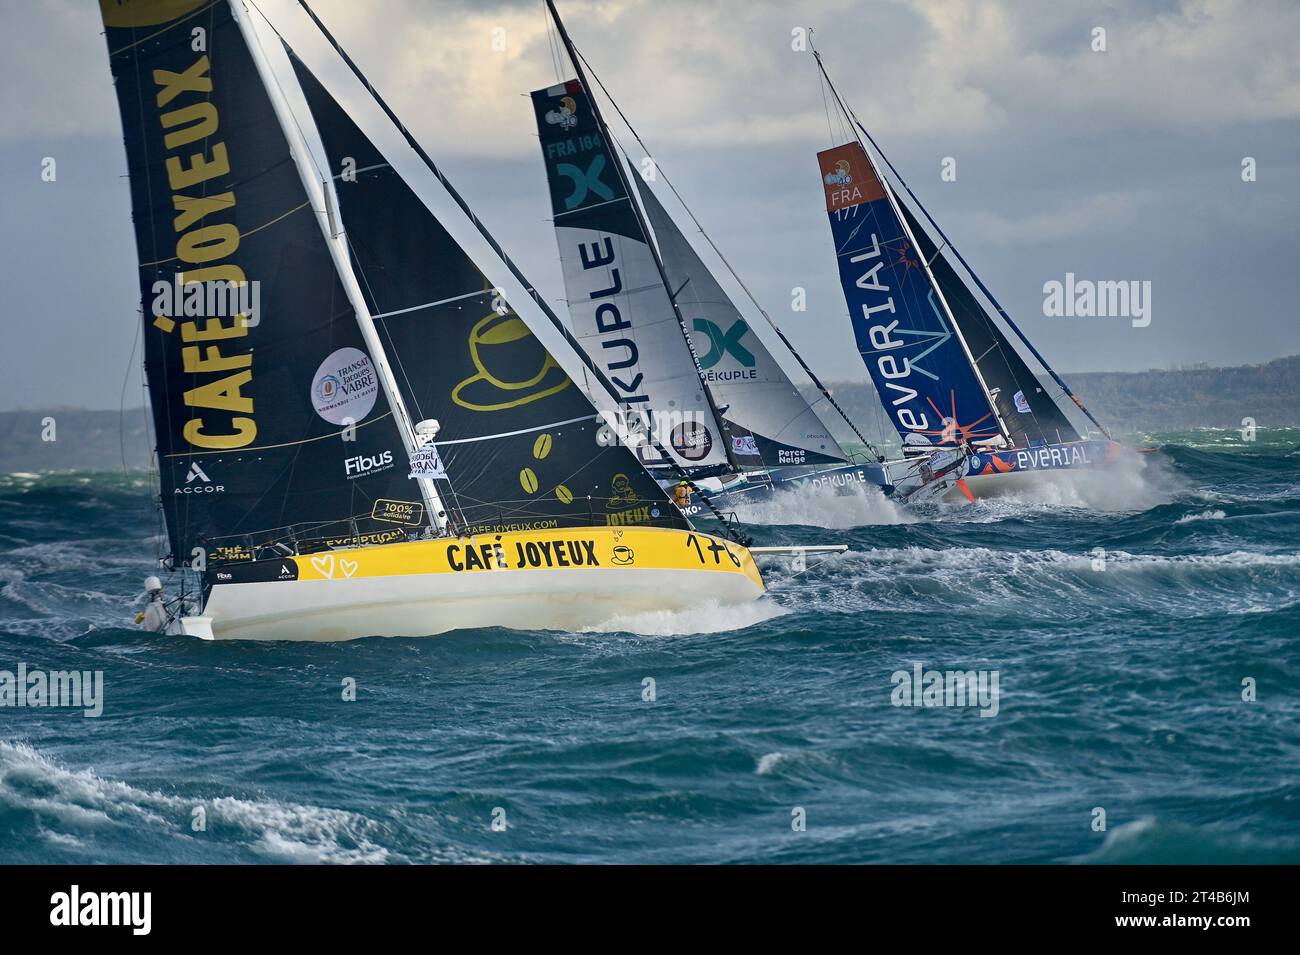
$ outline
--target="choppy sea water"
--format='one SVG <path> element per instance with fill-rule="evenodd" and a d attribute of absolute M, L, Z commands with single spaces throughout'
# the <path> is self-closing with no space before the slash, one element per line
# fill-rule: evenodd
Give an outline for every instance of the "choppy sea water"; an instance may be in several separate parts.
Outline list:
<path fill-rule="evenodd" d="M 1132 471 L 1012 498 L 903 513 L 878 496 L 779 500 L 745 514 L 759 543 L 846 541 L 852 550 L 799 570 L 778 563 L 767 571 L 772 596 L 753 607 L 595 621 L 588 633 L 473 631 L 422 640 L 375 639 L 334 645 L 218 644 L 140 634 L 126 626 L 155 553 L 155 521 L 144 476 L 73 474 L 0 476 L 0 669 L 103 670 L 103 716 L 87 719 L 77 710 L 0 707 L 0 862 L 1300 862 L 1300 431 L 1263 432 L 1249 445 L 1233 431 L 1154 436 L 1161 450 Z M 982 718 L 979 707 L 894 707 L 895 672 L 928 669 L 997 672 L 997 715 Z M 341 700 L 345 679 L 356 679 L 357 701 Z M 1242 701 L 1245 679 L 1255 681 L 1257 701 Z"/>

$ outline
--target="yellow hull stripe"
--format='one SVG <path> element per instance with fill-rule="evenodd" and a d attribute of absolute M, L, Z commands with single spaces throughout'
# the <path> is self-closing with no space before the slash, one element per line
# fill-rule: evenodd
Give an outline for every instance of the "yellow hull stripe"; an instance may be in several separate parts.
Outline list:
<path fill-rule="evenodd" d="M 591 527 L 491 534 L 400 543 L 324 552 L 295 558 L 299 580 L 335 580 L 421 574 L 495 573 L 541 569 L 666 569 L 742 574 L 764 590 L 762 578 L 748 549 L 729 541 L 695 531 L 636 527 Z"/>

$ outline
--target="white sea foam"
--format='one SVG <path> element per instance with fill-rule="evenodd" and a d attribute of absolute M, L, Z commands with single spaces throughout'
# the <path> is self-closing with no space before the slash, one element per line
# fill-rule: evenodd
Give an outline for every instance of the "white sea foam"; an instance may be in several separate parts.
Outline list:
<path fill-rule="evenodd" d="M 584 628 L 581 633 L 612 633 L 623 632 L 651 636 L 670 636 L 714 633 L 738 630 L 784 615 L 786 611 L 770 600 L 762 599 L 739 605 L 722 605 L 714 600 L 683 611 L 652 611 L 616 615 L 601 623 Z"/>
<path fill-rule="evenodd" d="M 874 485 L 854 484 L 846 487 L 782 488 L 775 491 L 769 500 L 739 505 L 733 509 L 742 522 L 757 525 L 802 525 L 841 529 L 873 525 L 890 525 L 914 522 L 917 518 L 888 498 Z"/>
<path fill-rule="evenodd" d="M 1174 524 L 1179 525 L 1199 521 L 1214 520 L 1223 520 L 1227 516 L 1225 511 L 1217 509 L 1208 509 L 1200 513 L 1185 515 L 1177 519 Z"/>
<path fill-rule="evenodd" d="M 779 751 L 765 754 L 759 759 L 756 769 L 756 775 L 771 775 L 775 773 L 780 763 L 788 759 L 787 754 Z"/>
<path fill-rule="evenodd" d="M 967 513 L 968 520 L 1003 519 L 1034 511 L 1069 509 L 1124 513 L 1138 512 L 1171 502 L 1186 489 L 1185 483 L 1172 468 L 1166 459 L 1155 454 L 1129 453 L 1105 468 L 1071 470 L 1067 469 L 1037 472 L 1034 482 L 1014 485 L 1014 490 L 981 498 Z M 947 510 L 944 518 L 958 516 Z"/>
<path fill-rule="evenodd" d="M 103 778 L 90 769 L 71 770 L 57 764 L 27 744 L 0 741 L 0 807 L 34 814 L 44 821 L 44 839 L 74 845 L 79 833 L 118 826 L 143 826 L 163 834 L 174 833 L 179 838 L 190 838 L 191 811 L 197 806 L 206 807 L 208 832 L 234 832 L 251 851 L 276 861 L 324 863 L 380 863 L 388 860 L 388 850 L 372 841 L 376 824 L 364 816 L 349 811 L 271 800 L 249 800 L 233 797 L 189 798 L 140 789 L 123 782 Z"/>

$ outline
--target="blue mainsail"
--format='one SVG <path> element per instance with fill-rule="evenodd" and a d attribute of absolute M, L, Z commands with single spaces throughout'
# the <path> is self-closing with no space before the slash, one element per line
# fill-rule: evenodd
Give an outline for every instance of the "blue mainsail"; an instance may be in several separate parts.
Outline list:
<path fill-rule="evenodd" d="M 965 441 L 1001 443 L 1002 428 L 965 351 L 961 339 L 921 257 L 896 214 L 887 191 L 859 143 L 853 142 L 818 153 L 827 207 L 843 286 L 857 345 L 891 421 L 906 448 L 959 444 Z"/>

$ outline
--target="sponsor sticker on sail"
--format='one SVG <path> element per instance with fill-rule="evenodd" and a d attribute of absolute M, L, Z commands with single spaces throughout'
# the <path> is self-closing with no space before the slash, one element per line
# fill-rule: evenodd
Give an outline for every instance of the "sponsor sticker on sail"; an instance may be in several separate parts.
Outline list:
<path fill-rule="evenodd" d="M 1015 407 L 1018 412 L 1024 414 L 1030 413 L 1030 406 L 1022 390 L 1016 392 L 1013 397 Z"/>
<path fill-rule="evenodd" d="M 760 452 L 756 442 L 755 435 L 738 435 L 732 436 L 732 447 L 735 454 L 743 456 L 759 456 Z"/>
<path fill-rule="evenodd" d="M 345 347 L 332 352 L 321 364 L 314 375 L 311 395 L 314 408 L 321 417 L 333 424 L 342 425 L 363 420 L 374 407 L 379 391 L 378 378 L 369 356 L 357 348 Z"/>
<path fill-rule="evenodd" d="M 435 479 L 447 479 L 447 474 L 436 445 L 429 445 L 411 454 L 410 459 L 410 469 L 409 478 L 414 479 L 424 478 Z"/>

